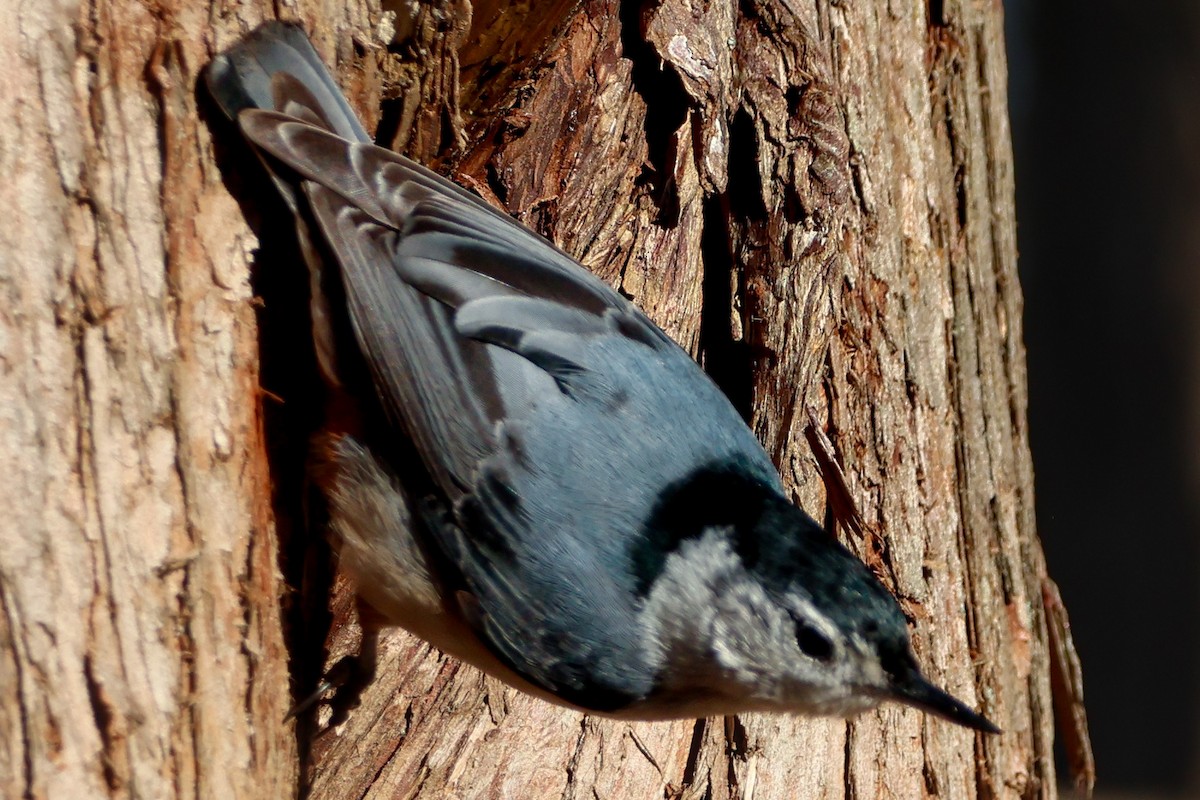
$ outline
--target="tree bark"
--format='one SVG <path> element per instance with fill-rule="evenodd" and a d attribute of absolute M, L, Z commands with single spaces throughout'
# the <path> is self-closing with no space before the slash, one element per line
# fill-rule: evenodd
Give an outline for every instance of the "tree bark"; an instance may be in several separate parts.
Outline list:
<path fill-rule="evenodd" d="M 9 514 L 0 536 L 0 779 L 8 797 L 619 797 L 644 798 L 1053 797 L 1051 665 L 1044 590 L 1050 586 L 1035 529 L 1000 5 L 953 1 L 891 5 L 794 0 L 620 2 L 611 0 L 381 2 L 362 0 L 224 3 L 0 2 L 12 23 L 0 30 L 0 94 L 10 109 L 0 142 L 4 314 L 0 315 L 0 501 Z M 274 10 L 303 24 L 380 140 L 436 165 L 550 237 L 636 301 L 703 362 L 748 417 L 801 504 L 818 515 L 828 502 L 804 429 L 814 417 L 831 440 L 865 524 L 840 536 L 893 588 L 913 623 L 917 655 L 931 678 L 999 723 L 1005 734 L 987 738 L 893 705 L 851 721 L 764 716 L 654 724 L 616 723 L 551 707 L 487 678 L 397 630 L 380 638 L 376 675 L 350 707 L 284 723 L 285 709 L 312 688 L 317 670 L 354 646 L 350 586 L 327 577 L 329 557 L 304 528 L 303 447 L 312 425 L 314 366 L 293 352 L 304 333 L 305 279 L 277 207 L 197 86 L 202 66 Z M 1065 619 L 1057 606 L 1056 648 L 1071 653 Z"/>

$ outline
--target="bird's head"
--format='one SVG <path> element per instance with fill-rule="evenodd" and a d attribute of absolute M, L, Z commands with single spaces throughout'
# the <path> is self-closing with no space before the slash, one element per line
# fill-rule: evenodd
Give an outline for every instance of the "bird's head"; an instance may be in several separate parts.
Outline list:
<path fill-rule="evenodd" d="M 924 678 L 912 652 L 906 620 L 896 600 L 864 564 L 798 508 L 770 490 L 741 497 L 737 513 L 706 515 L 703 502 L 691 504 L 686 513 L 691 522 L 664 565 L 645 606 L 655 628 L 649 637 L 662 648 L 662 695 L 716 714 L 718 708 L 847 716 L 868 710 L 887 700 L 905 703 L 977 730 L 996 733 L 999 729 L 979 714 Z"/>

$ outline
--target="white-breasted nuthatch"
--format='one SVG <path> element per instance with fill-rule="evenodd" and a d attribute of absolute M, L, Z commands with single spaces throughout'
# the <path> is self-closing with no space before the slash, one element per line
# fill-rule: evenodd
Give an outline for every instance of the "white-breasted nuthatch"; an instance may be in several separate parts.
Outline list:
<path fill-rule="evenodd" d="M 205 74 L 209 90 L 261 158 L 294 214 L 312 277 L 314 331 L 321 370 L 336 385 L 341 347 L 356 348 L 384 413 L 378 429 L 327 438 L 318 470 L 343 563 L 365 600 L 390 621 L 521 689 L 555 702 L 610 716 L 656 720 L 767 710 L 848 716 L 892 699 L 982 731 L 997 731 L 989 721 L 923 678 L 913 655 L 904 618 L 895 600 L 866 567 L 784 495 L 778 472 L 733 407 L 697 364 L 639 309 L 560 250 L 475 197 L 408 159 L 373 145 L 302 31 L 271 22 L 213 61 Z"/>

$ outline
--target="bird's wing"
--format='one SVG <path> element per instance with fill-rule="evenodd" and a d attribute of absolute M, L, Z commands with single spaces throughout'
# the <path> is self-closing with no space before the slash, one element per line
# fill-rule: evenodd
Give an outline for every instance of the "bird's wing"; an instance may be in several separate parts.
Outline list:
<path fill-rule="evenodd" d="M 495 424 L 535 402 L 539 393 L 556 390 L 529 358 L 517 358 L 505 347 L 485 347 L 481 341 L 515 336 L 520 328 L 532 333 L 550 327 L 567 336 L 612 328 L 655 348 L 676 346 L 628 301 L 547 242 L 434 173 L 380 147 L 347 140 L 292 116 L 265 110 L 247 110 L 240 115 L 241 128 L 252 143 L 298 178 L 313 216 L 342 274 L 353 327 L 389 411 L 404 424 L 440 488 L 454 500 L 472 483 L 476 466 L 496 445 Z M 523 312 L 524 321 L 506 328 L 495 316 L 474 312 L 475 307 Z M 286 96 L 292 92 L 285 75 L 274 77 L 275 91 Z M 464 335 L 458 328 L 482 321 L 488 328 Z M 455 313 L 464 321 L 456 328 Z"/>

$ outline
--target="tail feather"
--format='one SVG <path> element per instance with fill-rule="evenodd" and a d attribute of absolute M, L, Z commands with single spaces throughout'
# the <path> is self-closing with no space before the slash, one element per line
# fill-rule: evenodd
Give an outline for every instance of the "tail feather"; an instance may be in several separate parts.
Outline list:
<path fill-rule="evenodd" d="M 244 112 L 275 111 L 329 131 L 343 138 L 370 144 L 371 140 L 302 29 L 295 25 L 274 21 L 260 26 L 230 49 L 218 55 L 205 70 L 205 81 L 210 94 L 226 116 L 243 129 L 250 115 Z M 261 149 L 254 148 L 285 203 L 294 212 L 300 249 L 309 269 L 314 346 L 321 372 L 331 387 L 340 387 L 343 379 L 338 330 L 345 313 L 332 306 L 327 292 L 334 279 L 317 244 L 321 237 L 309 229 L 295 176 L 280 163 L 263 157 Z"/>
<path fill-rule="evenodd" d="M 206 71 L 205 78 L 210 93 L 227 116 L 236 121 L 240 113 L 247 109 L 275 110 L 320 125 L 345 138 L 370 143 L 371 138 L 360 123 L 305 34 L 297 25 L 279 22 L 269 22 L 260 27 L 232 48 L 217 56 Z"/>

